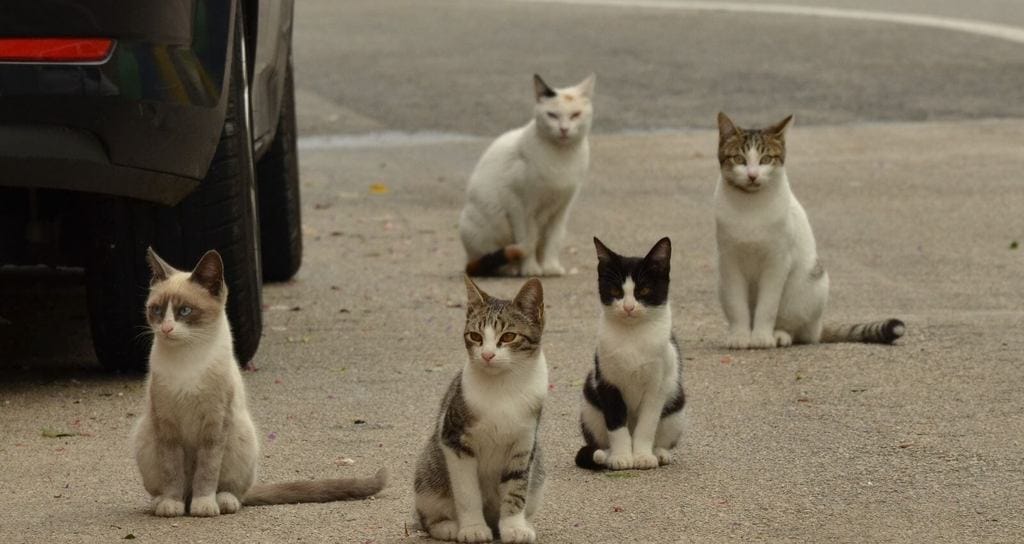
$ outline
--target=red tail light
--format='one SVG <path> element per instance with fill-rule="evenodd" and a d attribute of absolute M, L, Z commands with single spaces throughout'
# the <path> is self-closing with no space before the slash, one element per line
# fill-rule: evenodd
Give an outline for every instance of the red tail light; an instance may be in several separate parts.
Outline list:
<path fill-rule="evenodd" d="M 114 40 L 102 38 L 0 38 L 0 62 L 76 63 L 101 62 L 107 59 L 114 47 Z"/>

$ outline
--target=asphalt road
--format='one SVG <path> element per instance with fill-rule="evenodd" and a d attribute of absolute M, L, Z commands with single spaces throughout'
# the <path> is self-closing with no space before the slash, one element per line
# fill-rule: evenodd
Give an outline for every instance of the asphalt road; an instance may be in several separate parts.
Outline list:
<path fill-rule="evenodd" d="M 403 144 L 385 131 L 493 135 L 524 121 L 529 109 L 529 75 L 538 70 L 557 84 L 599 73 L 592 171 L 572 219 L 564 261 L 574 274 L 544 281 L 549 322 L 544 341 L 552 382 L 541 431 L 551 484 L 536 523 L 541 543 L 688 542 L 1015 542 L 1024 540 L 1024 459 L 1022 266 L 1024 237 L 1024 136 L 1019 81 L 1024 45 L 938 30 L 810 18 L 499 3 L 299 1 L 296 55 L 304 150 L 302 161 L 306 262 L 295 281 L 265 288 L 265 336 L 253 371 L 245 374 L 254 415 L 264 439 L 261 480 L 367 474 L 384 465 L 392 467 L 393 485 L 373 501 L 254 508 L 216 519 L 153 519 L 125 440 L 143 400 L 139 378 L 104 375 L 93 362 L 78 275 L 0 274 L 0 542 L 106 542 L 131 536 L 142 542 L 419 542 L 409 526 L 413 465 L 447 381 L 463 363 L 461 251 L 454 228 L 465 180 L 488 138 Z M 739 119 L 769 120 L 796 111 L 788 159 L 793 188 L 807 210 L 832 279 L 830 320 L 903 317 L 910 331 L 898 346 L 829 345 L 756 352 L 727 351 L 720 346 L 726 328 L 715 297 L 714 230 L 709 208 L 715 176 L 713 115 L 722 107 Z M 574 469 L 580 383 L 590 363 L 598 314 L 591 236 L 597 234 L 614 248 L 645 248 L 665 234 L 674 242 L 672 305 L 685 358 L 688 426 L 672 467 L 611 477 Z M 877 2 L 871 7 L 1024 24 L 1012 2 Z M 521 282 L 511 279 L 483 282 L 492 293 L 509 296 Z"/>

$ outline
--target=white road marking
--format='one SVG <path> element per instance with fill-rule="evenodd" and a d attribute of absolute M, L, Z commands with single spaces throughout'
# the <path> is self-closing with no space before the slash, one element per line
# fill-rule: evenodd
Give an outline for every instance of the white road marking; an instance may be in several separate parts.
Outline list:
<path fill-rule="evenodd" d="M 297 147 L 301 150 L 354 149 L 386 148 L 446 143 L 477 141 L 478 137 L 466 134 L 430 131 L 414 132 L 387 131 L 362 134 L 337 134 L 304 136 L 299 138 Z"/>
<path fill-rule="evenodd" d="M 752 4 L 737 2 L 723 2 L 672 0 L 506 0 L 514 2 L 526 3 L 633 8 L 639 7 L 669 10 L 710 11 L 822 17 L 826 18 L 881 22 L 928 28 L 947 30 L 1000 39 L 1024 44 L 1024 28 L 973 20 L 933 15 L 838 8 L 805 6 L 785 4 Z"/>

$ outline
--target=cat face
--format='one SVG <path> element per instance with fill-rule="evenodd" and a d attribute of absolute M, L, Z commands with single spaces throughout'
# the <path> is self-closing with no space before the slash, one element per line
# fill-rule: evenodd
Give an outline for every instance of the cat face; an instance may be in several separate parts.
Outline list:
<path fill-rule="evenodd" d="M 489 374 L 498 374 L 532 361 L 540 347 L 544 322 L 542 285 L 538 279 L 532 279 L 526 282 L 512 301 L 494 298 L 479 289 L 473 281 L 465 277 L 468 299 L 464 338 L 470 365 Z"/>
<path fill-rule="evenodd" d="M 208 251 L 190 273 L 174 269 L 149 248 L 147 258 L 152 274 L 149 296 L 146 305 L 146 316 L 155 341 L 164 345 L 193 344 L 213 337 L 212 330 L 224 312 L 227 294 L 223 273 L 223 261 L 216 251 Z"/>
<path fill-rule="evenodd" d="M 539 75 L 534 75 L 534 83 L 536 100 L 535 111 L 535 123 L 545 137 L 559 144 L 566 145 L 579 141 L 588 134 L 593 114 L 591 101 L 594 89 L 596 76 L 592 74 L 576 86 L 560 89 L 553 89 L 544 82 Z"/>
<path fill-rule="evenodd" d="M 735 125 L 730 118 L 723 113 L 718 114 L 718 123 L 720 135 L 718 154 L 722 178 L 730 185 L 742 191 L 751 193 L 756 192 L 774 181 L 784 166 L 786 150 L 785 141 L 785 133 L 793 118 L 792 114 L 771 127 L 760 129 L 743 129 Z"/>
<path fill-rule="evenodd" d="M 670 275 L 671 243 L 667 237 L 658 241 L 645 257 L 641 258 L 622 256 L 611 250 L 595 237 L 594 241 L 598 258 L 598 292 L 607 317 L 626 322 L 641 322 L 667 305 Z"/>

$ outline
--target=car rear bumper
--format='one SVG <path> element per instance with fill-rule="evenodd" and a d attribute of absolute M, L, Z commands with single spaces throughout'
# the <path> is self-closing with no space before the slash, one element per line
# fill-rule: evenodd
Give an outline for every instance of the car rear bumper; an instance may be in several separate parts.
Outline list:
<path fill-rule="evenodd" d="M 116 39 L 116 46 L 106 62 L 86 64 L 48 64 L 12 63 L 0 65 L 0 185 L 66 189 L 119 195 L 172 204 L 187 195 L 205 175 L 220 137 L 225 115 L 234 2 L 210 0 L 133 0 L 130 5 L 112 0 L 41 0 L 10 3 L 0 24 L 0 37 L 103 37 Z"/>

